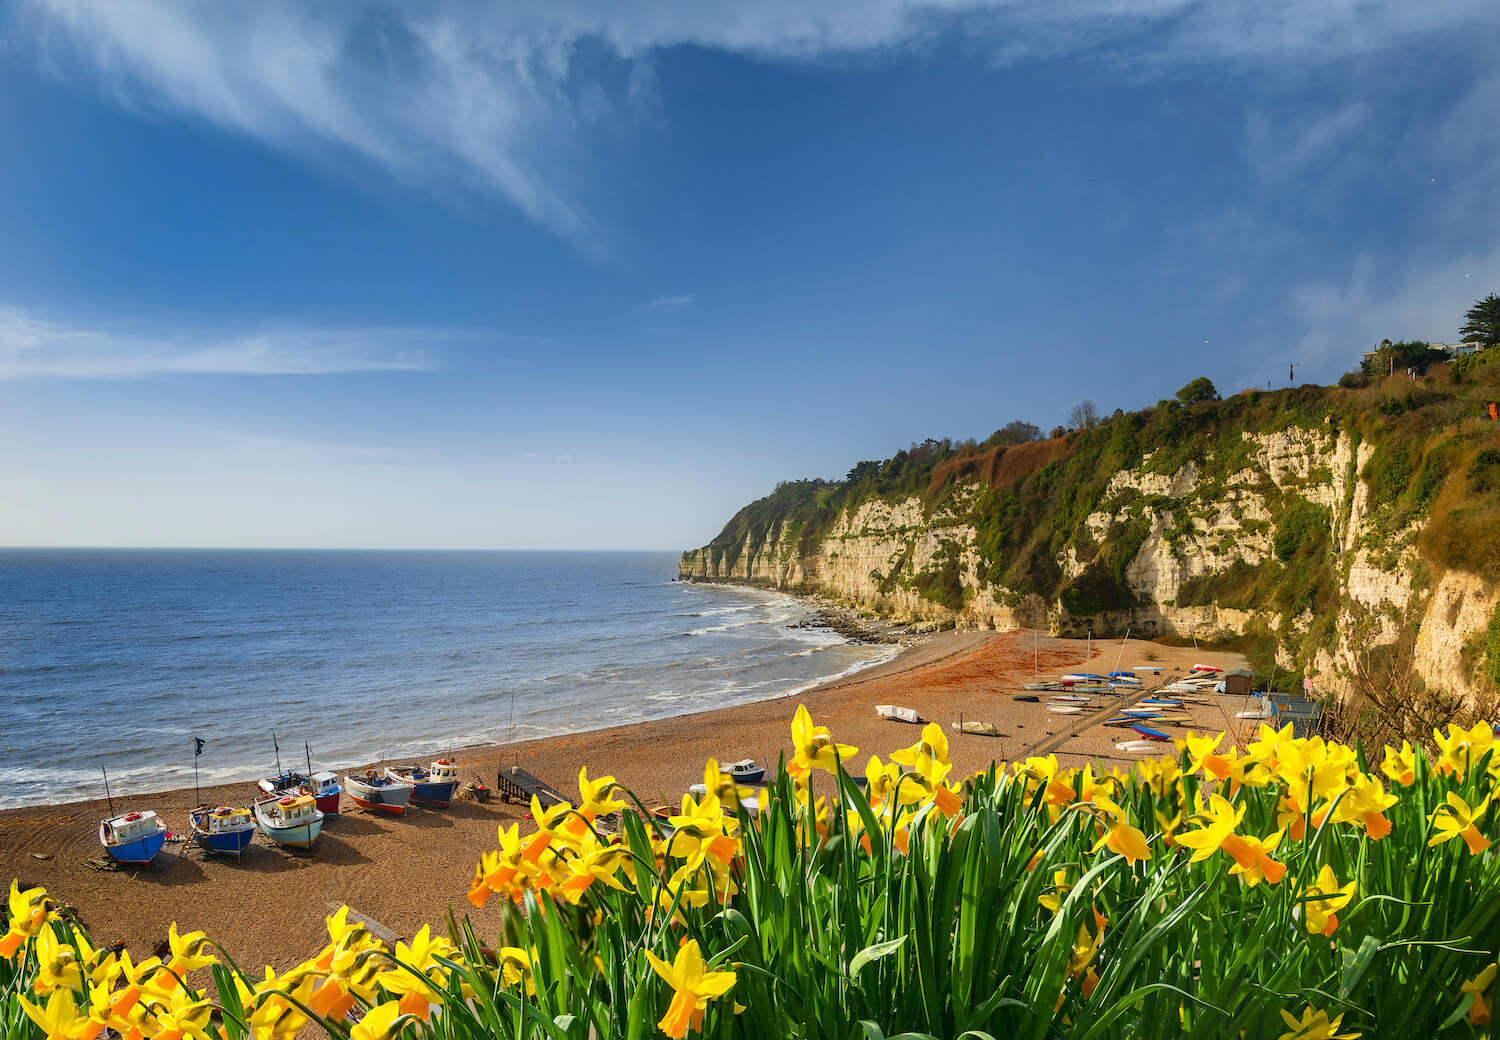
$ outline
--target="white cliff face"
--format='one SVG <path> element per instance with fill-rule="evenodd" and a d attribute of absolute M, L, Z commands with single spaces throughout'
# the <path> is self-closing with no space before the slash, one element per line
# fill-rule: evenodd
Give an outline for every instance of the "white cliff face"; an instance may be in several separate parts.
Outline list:
<path fill-rule="evenodd" d="M 1066 545 L 1056 560 L 1066 582 L 1084 573 L 1111 534 L 1125 524 L 1144 525 L 1145 537 L 1122 573 L 1139 607 L 1081 618 L 1031 592 L 986 583 L 970 511 L 983 487 L 963 484 L 947 503 L 930 514 L 919 496 L 892 502 L 872 500 L 842 514 L 815 547 L 803 552 L 799 532 L 775 525 L 759 539 L 747 539 L 733 559 L 715 559 L 711 547 L 684 554 L 681 574 L 684 579 L 739 581 L 819 594 L 894 617 L 990 628 L 1043 627 L 1060 634 L 1130 630 L 1140 636 L 1242 633 L 1256 626 L 1277 632 L 1285 644 L 1322 625 L 1333 633 L 1309 653 L 1320 686 L 1344 685 L 1365 648 L 1399 639 L 1401 625 L 1421 617 L 1413 664 L 1429 683 L 1473 695 L 1474 655 L 1463 650 L 1488 624 L 1500 596 L 1495 577 L 1450 572 L 1424 584 L 1425 567 L 1417 547 L 1420 522 L 1392 536 L 1370 525 L 1369 487 L 1360 477 L 1371 456 L 1371 447 L 1331 428 L 1293 428 L 1267 433 L 1246 433 L 1232 473 L 1215 476 L 1212 461 L 1157 473 L 1149 456 L 1137 467 L 1114 474 L 1084 525 L 1094 545 Z M 1233 569 L 1256 568 L 1274 558 L 1277 519 L 1299 498 L 1326 511 L 1330 549 L 1338 579 L 1336 618 L 1320 618 L 1307 609 L 1288 617 L 1267 606 L 1202 602 L 1202 590 Z M 922 584 L 945 567 L 957 569 L 962 605 L 921 593 Z M 1197 580 L 1197 603 L 1183 604 L 1185 585 Z"/>

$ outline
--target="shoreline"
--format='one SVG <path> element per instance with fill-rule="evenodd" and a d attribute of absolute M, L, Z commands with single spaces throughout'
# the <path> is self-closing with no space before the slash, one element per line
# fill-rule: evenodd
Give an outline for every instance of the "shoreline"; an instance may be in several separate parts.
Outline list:
<path fill-rule="evenodd" d="M 400 818 L 362 813 L 345 797 L 343 815 L 329 820 L 313 856 L 276 849 L 258 834 L 241 861 L 211 859 L 190 846 L 169 844 L 152 867 L 98 871 L 87 864 L 103 856 L 95 830 L 106 809 L 104 799 L 0 809 L 0 870 L 74 905 L 99 942 L 124 941 L 135 954 L 148 955 L 173 920 L 220 940 L 241 963 L 285 967 L 322 946 L 328 905 L 344 903 L 403 936 L 426 924 L 440 925 L 445 908 L 471 917 L 480 936 L 495 935 L 503 913 L 496 902 L 477 912 L 463 898 L 479 855 L 496 845 L 496 827 L 525 822 L 529 807 L 502 803 L 493 795 L 487 804 L 456 800 L 448 810 L 413 809 Z M 920 739 L 921 728 L 876 718 L 874 704 L 893 703 L 911 707 L 948 731 L 955 777 L 1021 756 L 1032 746 L 1063 739 L 1058 758 L 1072 765 L 1094 757 L 1113 764 L 1129 764 L 1098 731 L 1067 735 L 1069 716 L 1049 715 L 1044 705 L 1011 700 L 1036 667 L 1051 675 L 1084 665 L 1085 642 L 1045 637 L 1035 645 L 1029 632 L 962 630 L 929 635 L 888 660 L 798 693 L 615 727 L 468 749 L 458 756 L 464 782 L 479 776 L 492 787 L 498 770 L 518 763 L 571 799 L 580 767 L 592 776 L 613 775 L 647 804 L 675 804 L 689 784 L 700 780 L 705 759 L 757 758 L 772 769 L 789 744 L 789 720 L 800 702 L 841 741 L 860 748 L 850 767 L 860 771 L 871 753 L 882 756 Z M 116 810 L 155 808 L 173 829 L 185 828 L 194 790 L 190 788 L 115 798 Z M 1194 651 L 1131 640 L 1129 668 L 1145 658 L 1184 672 Z M 203 788 L 206 803 L 245 804 L 254 784 L 241 782 Z M 961 735 L 949 727 L 960 718 L 994 721 L 1002 733 L 996 738 Z M 1120 644 L 1094 644 L 1093 660 L 1112 668 Z M 1203 718 L 1202 729 L 1224 729 L 1231 711 Z M 1214 662 L 1233 668 L 1232 655 L 1214 653 Z"/>
<path fill-rule="evenodd" d="M 787 629 L 828 629 L 843 641 L 826 646 L 892 647 L 896 652 L 853 664 L 843 670 L 811 678 L 781 692 L 754 695 L 733 707 L 799 696 L 838 683 L 873 668 L 881 668 L 922 645 L 934 632 L 914 632 L 907 626 L 883 619 L 860 619 L 852 609 L 833 604 L 816 595 L 746 586 L 742 588 L 799 602 L 812 616 L 780 627 Z M 612 729 L 658 722 L 709 711 L 721 710 L 722 705 L 638 719 L 625 723 L 588 724 L 576 729 L 561 728 L 515 740 L 460 744 L 434 740 L 436 747 L 419 753 L 371 759 L 345 759 L 343 764 L 315 760 L 312 769 L 327 769 L 342 774 L 362 771 L 373 766 L 405 764 L 448 755 L 471 758 L 491 755 L 501 749 L 567 737 L 579 737 Z M 193 789 L 184 782 L 192 776 L 177 774 L 174 766 L 164 786 L 142 787 L 115 777 L 112 783 L 116 801 L 174 797 Z M 0 821 L 5 813 L 29 809 L 58 809 L 106 801 L 97 795 L 65 800 L 49 797 L 14 805 L 0 805 Z M 202 792 L 252 785 L 271 772 L 270 766 L 252 775 L 206 778 L 202 786 Z M 286 753 L 285 768 L 293 770 L 304 764 L 293 748 Z M 96 776 L 94 785 L 102 790 Z"/>

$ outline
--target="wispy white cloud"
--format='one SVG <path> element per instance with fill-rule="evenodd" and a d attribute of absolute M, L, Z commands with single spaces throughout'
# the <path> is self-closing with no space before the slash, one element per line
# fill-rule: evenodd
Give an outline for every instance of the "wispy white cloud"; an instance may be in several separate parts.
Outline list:
<path fill-rule="evenodd" d="M 424 345 L 447 338 L 449 334 L 418 330 L 380 329 L 298 329 L 192 336 L 127 333 L 69 325 L 39 318 L 17 309 L 0 307 L 0 380 L 43 379 L 116 380 L 182 375 L 315 375 L 385 371 L 422 371 L 435 366 Z"/>
<path fill-rule="evenodd" d="M 694 301 L 694 295 L 682 295 L 660 296 L 645 305 L 648 310 L 677 309 L 691 305 Z"/>
<path fill-rule="evenodd" d="M 1492 0 L 1325 2 L 1278 0 L 767 0 L 752 4 L 684 3 L 665 0 L 607 3 L 590 0 L 456 0 L 419 4 L 377 0 L 312 5 L 295 0 L 131 0 L 15 0 L 5 34 L 14 49 L 34 51 L 57 76 L 92 79 L 107 95 L 130 107 L 193 117 L 304 156 L 355 155 L 415 184 L 463 184 L 506 198 L 536 223 L 597 249 L 583 204 L 588 129 L 634 111 L 648 92 L 651 58 L 663 49 L 689 44 L 770 59 L 810 62 L 920 48 L 939 38 L 961 38 L 999 64 L 1072 53 L 1147 70 L 1184 63 L 1302 68 L 1393 49 L 1438 36 L 1455 39 L 1494 20 Z"/>

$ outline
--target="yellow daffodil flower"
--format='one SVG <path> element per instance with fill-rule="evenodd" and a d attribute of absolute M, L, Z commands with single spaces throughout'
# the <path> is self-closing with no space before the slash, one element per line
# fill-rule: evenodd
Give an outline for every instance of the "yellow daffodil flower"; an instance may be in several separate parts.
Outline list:
<path fill-rule="evenodd" d="M 398 1035 L 410 1023 L 414 1021 L 413 1016 L 402 1013 L 396 1002 L 385 1002 L 372 1007 L 359 1022 L 350 1029 L 351 1040 L 387 1040 Z"/>
<path fill-rule="evenodd" d="M 837 771 L 839 761 L 851 757 L 858 752 L 856 747 L 835 743 L 826 727 L 814 726 L 805 706 L 799 705 L 794 715 L 791 728 L 794 754 L 794 766 L 804 777 L 813 769 L 820 769 L 832 773 Z"/>
<path fill-rule="evenodd" d="M 684 1038 L 690 1029 L 699 1029 L 708 1001 L 728 993 L 735 986 L 736 974 L 732 971 L 707 971 L 697 940 L 689 940 L 681 946 L 673 962 L 669 964 L 649 951 L 646 955 L 654 970 L 673 990 L 673 999 L 657 1026 L 671 1038 Z"/>
<path fill-rule="evenodd" d="M 1302 889 L 1299 895 L 1305 899 L 1300 904 L 1308 932 L 1314 934 L 1331 935 L 1337 927 L 1338 921 L 1336 911 L 1344 908 L 1351 901 L 1355 886 L 1354 881 L 1340 887 L 1337 877 L 1326 863 L 1321 869 L 1315 883 Z"/>
<path fill-rule="evenodd" d="M 1125 857 L 1128 863 L 1147 860 L 1152 857 L 1144 833 L 1130 823 L 1126 811 L 1110 799 L 1101 795 L 1092 803 L 1112 821 L 1104 828 L 1104 833 L 1094 847 L 1095 851 L 1102 845 Z"/>
<path fill-rule="evenodd" d="M 1488 795 L 1471 807 L 1456 793 L 1448 792 L 1446 804 L 1437 807 L 1429 818 L 1436 832 L 1428 842 L 1428 846 L 1436 846 L 1457 837 L 1463 838 L 1472 854 L 1476 855 L 1486 850 L 1492 843 L 1480 833 L 1475 823 L 1486 813 L 1490 800 Z"/>
<path fill-rule="evenodd" d="M 178 976 L 186 977 L 189 973 L 218 963 L 217 957 L 207 953 L 203 949 L 209 943 L 202 931 L 193 931 L 184 936 L 179 935 L 176 923 L 169 925 L 168 939 L 171 955 L 166 966 Z"/>
<path fill-rule="evenodd" d="M 24 1012 L 43 1033 L 47 1040 L 79 1040 L 82 1028 L 90 1024 L 88 1018 L 80 1018 L 71 992 L 64 988 L 53 988 L 45 1005 L 34 1004 L 24 997 L 16 998 Z"/>
<path fill-rule="evenodd" d="M 1279 1013 L 1291 1031 L 1280 1035 L 1277 1040 L 1358 1040 L 1359 1033 L 1338 1033 L 1343 1015 L 1339 1015 L 1330 1020 L 1325 1011 L 1315 1011 L 1308 1006 L 1299 1020 L 1283 1009 Z"/>
<path fill-rule="evenodd" d="M 54 989 L 73 990 L 83 990 L 83 973 L 75 948 L 70 944 L 61 940 L 52 927 L 46 927 L 38 935 L 35 950 L 37 965 L 33 989 L 40 995 L 46 995 Z"/>
<path fill-rule="evenodd" d="M 1385 756 L 1381 766 L 1382 772 L 1395 784 L 1402 786 L 1409 786 L 1415 782 L 1415 752 L 1409 740 L 1404 740 L 1399 751 L 1387 746 Z"/>
<path fill-rule="evenodd" d="M 578 780 L 580 799 L 578 811 L 583 817 L 592 822 L 602 816 L 608 816 L 623 810 L 626 805 L 624 801 L 613 797 L 613 792 L 619 786 L 613 776 L 606 776 L 590 781 L 587 775 L 587 767 L 580 769 Z"/>
<path fill-rule="evenodd" d="M 497 950 L 497 961 L 503 986 L 510 987 L 524 982 L 527 994 L 535 993 L 532 975 L 533 957 L 525 950 L 520 948 L 505 946 Z"/>
<path fill-rule="evenodd" d="M 1467 1016 L 1471 1025 L 1485 1025 L 1490 1023 L 1492 1019 L 1491 1009 L 1484 995 L 1494 982 L 1500 966 L 1493 962 L 1476 976 L 1462 984 L 1460 993 L 1473 995 L 1474 999 Z"/>
<path fill-rule="evenodd" d="M 27 939 L 38 935 L 55 905 L 42 887 L 36 887 L 21 891 L 17 879 L 12 879 L 8 904 L 9 916 L 7 933 L 0 940 L 0 957 L 11 958 Z"/>
<path fill-rule="evenodd" d="M 1463 780 L 1471 768 L 1478 765 L 1481 759 L 1494 745 L 1496 738 L 1491 724 L 1481 721 L 1468 730 L 1456 725 L 1449 725 L 1447 736 L 1434 729 L 1434 736 L 1441 753 L 1436 767 L 1439 772 Z"/>

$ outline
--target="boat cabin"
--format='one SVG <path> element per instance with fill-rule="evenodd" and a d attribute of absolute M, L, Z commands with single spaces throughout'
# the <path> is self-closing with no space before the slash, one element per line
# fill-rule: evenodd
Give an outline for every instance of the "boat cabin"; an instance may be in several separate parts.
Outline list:
<path fill-rule="evenodd" d="M 249 809 L 221 806 L 200 817 L 200 826 L 208 833 L 220 833 L 241 830 L 253 825 Z"/>
<path fill-rule="evenodd" d="M 441 759 L 432 763 L 431 770 L 427 778 L 428 782 L 433 783 L 456 782 L 458 778 L 459 769 L 456 763 L 448 759 Z"/>
<path fill-rule="evenodd" d="M 310 785 L 314 795 L 321 797 L 340 792 L 340 787 L 337 775 L 330 771 L 322 771 L 311 774 Z"/>
<path fill-rule="evenodd" d="M 284 796 L 276 801 L 275 810 L 287 825 L 293 825 L 311 819 L 317 812 L 314 800 L 309 794 Z"/>
<path fill-rule="evenodd" d="M 104 821 L 103 828 L 103 835 L 107 844 L 124 844 L 136 841 L 153 834 L 162 826 L 155 812 L 150 810 L 133 812 Z"/>

